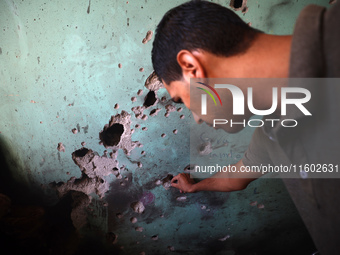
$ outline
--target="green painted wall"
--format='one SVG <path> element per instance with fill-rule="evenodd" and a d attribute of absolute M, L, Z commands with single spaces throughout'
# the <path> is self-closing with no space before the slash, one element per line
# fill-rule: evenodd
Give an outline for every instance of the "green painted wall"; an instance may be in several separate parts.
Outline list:
<path fill-rule="evenodd" d="M 86 142 L 86 147 L 102 155 L 106 149 L 99 142 L 99 133 L 112 116 L 124 110 L 131 114 L 131 129 L 138 123 L 149 130 L 136 129 L 131 140 L 141 142 L 143 147 L 134 149 L 130 155 L 126 155 L 120 149 L 117 158 L 120 167 L 125 166 L 122 177 L 130 177 L 127 186 L 122 186 L 114 175 L 107 176 L 107 181 L 111 183 L 111 190 L 103 201 L 95 196 L 92 201 L 93 211 L 89 215 L 89 225 L 99 227 L 104 233 L 112 231 L 119 236 L 115 247 L 123 246 L 125 254 L 137 254 L 143 250 L 148 254 L 167 254 L 167 246 L 174 246 L 175 250 L 188 254 L 234 254 L 235 247 L 256 247 L 260 245 L 273 248 L 287 244 L 293 245 L 295 239 L 304 240 L 305 231 L 293 204 L 280 180 L 259 180 L 253 183 L 245 191 L 228 194 L 220 193 L 203 193 L 188 195 L 188 202 L 179 202 L 174 199 L 179 195 L 177 190 L 166 190 L 161 186 L 150 185 L 170 173 L 174 175 L 182 171 L 189 162 L 189 140 L 188 125 L 192 119 L 189 111 L 173 112 L 168 118 L 164 117 L 164 103 L 148 109 L 146 113 L 157 107 L 162 109 L 158 115 L 144 120 L 136 119 L 130 108 L 142 105 L 148 91 L 144 86 L 145 79 L 152 73 L 151 56 L 152 40 L 145 44 L 141 43 L 147 31 L 154 30 L 164 13 L 171 8 L 186 1 L 165 1 L 147 0 L 143 1 L 99 0 L 86 1 L 0 0 L 0 144 L 3 164 L 2 171 L 3 190 L 9 192 L 19 201 L 35 197 L 46 206 L 53 206 L 58 200 L 55 190 L 48 184 L 68 181 L 73 176 L 79 179 L 81 172 L 73 161 L 71 154 L 82 147 L 81 143 Z M 260 1 L 248 0 L 248 13 L 236 12 L 247 22 L 251 22 L 252 26 L 271 34 L 291 34 L 298 14 L 306 4 L 317 3 L 328 7 L 328 0 Z M 129 201 L 139 199 L 150 191 L 156 199 L 147 206 L 143 215 L 135 215 L 129 205 Z M 251 136 L 251 130 L 246 130 L 237 135 L 226 135 L 231 142 L 229 146 L 236 145 L 241 156 Z M 143 232 L 137 232 L 134 225 L 128 220 L 133 216 L 138 217 L 138 225 L 144 228 Z M 248 204 L 254 200 L 265 205 L 265 209 L 259 209 Z M 163 88 L 156 93 L 158 98 L 168 95 Z M 61 141 L 65 147 L 65 152 L 59 152 L 56 147 Z M 227 6 L 230 1 L 212 1 Z M 224 242 L 217 240 L 227 235 L 231 237 Z M 143 97 L 136 94 L 139 88 L 144 90 Z M 156 241 L 149 239 L 157 234 L 160 238 Z M 139 160 L 144 165 L 141 169 L 136 165 Z M 130 100 L 134 96 L 138 97 L 136 103 Z M 117 218 L 116 213 L 121 213 L 124 218 Z M 76 135 L 71 130 L 75 128 L 79 131 Z M 117 102 L 121 108 L 113 109 Z M 203 204 L 209 211 L 200 209 Z M 178 130 L 178 134 L 172 134 L 174 129 Z M 163 132 L 167 137 L 161 138 Z M 107 201 L 108 206 L 101 205 Z"/>

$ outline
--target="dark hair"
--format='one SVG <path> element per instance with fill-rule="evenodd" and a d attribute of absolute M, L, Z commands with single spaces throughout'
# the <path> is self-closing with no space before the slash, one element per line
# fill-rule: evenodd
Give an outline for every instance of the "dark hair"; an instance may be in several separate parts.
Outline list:
<path fill-rule="evenodd" d="M 168 11 L 157 26 L 152 52 L 152 61 L 154 69 L 159 78 L 164 80 L 168 84 L 173 81 L 182 79 L 182 72 L 181 68 L 177 62 L 177 55 L 180 50 L 185 49 L 191 51 L 197 49 L 201 49 L 219 56 L 229 57 L 245 52 L 249 47 L 256 35 L 260 32 L 247 24 L 236 14 L 232 11 L 220 5 L 205 1 L 196 1 L 198 0 L 185 3 L 174 8 Z"/>

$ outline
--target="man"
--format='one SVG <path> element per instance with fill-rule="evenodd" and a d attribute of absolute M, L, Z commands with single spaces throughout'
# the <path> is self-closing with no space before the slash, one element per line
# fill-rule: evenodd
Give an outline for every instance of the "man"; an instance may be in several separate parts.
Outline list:
<path fill-rule="evenodd" d="M 157 28 L 152 53 L 153 68 L 174 101 L 182 102 L 190 109 L 198 122 L 203 121 L 212 124 L 212 117 L 203 116 L 193 110 L 190 101 L 190 78 L 290 78 L 340 77 L 340 31 L 338 27 L 340 23 L 340 4 L 338 3 L 329 10 L 316 6 L 308 6 L 301 13 L 297 21 L 293 35 L 285 36 L 268 35 L 249 26 L 230 10 L 219 5 L 205 1 L 191 1 L 175 8 L 166 13 Z M 299 120 L 299 127 L 288 130 L 278 126 L 257 128 L 248 149 L 243 158 L 234 166 L 238 168 L 266 163 L 276 165 L 282 164 L 339 163 L 340 151 L 337 144 L 340 140 L 338 129 L 339 121 L 337 117 L 340 107 L 338 100 L 340 93 L 339 86 L 329 86 L 325 87 L 311 86 L 312 94 L 317 95 L 320 102 L 311 106 L 314 112 L 313 118 L 305 118 L 295 111 L 289 114 Z M 340 182 L 336 179 L 312 179 L 303 171 L 300 179 L 283 179 L 318 249 L 321 254 L 340 254 L 340 208 L 337 197 L 340 192 Z M 214 191 L 232 191 L 244 189 L 252 181 L 258 178 L 260 174 L 253 175 L 246 178 L 235 178 L 228 173 L 216 173 L 218 178 L 208 178 L 196 183 L 186 174 L 179 174 L 172 179 L 172 186 L 183 192 Z M 272 98 L 267 86 L 257 85 L 253 93 L 253 102 L 260 111 L 270 108 Z M 222 105 L 226 116 L 231 116 L 231 104 Z M 226 132 L 238 132 L 239 128 L 224 126 Z M 321 125 L 324 115 L 328 116 L 328 125 Z M 276 117 L 281 118 L 280 105 L 274 113 Z M 251 113 L 247 112 L 242 116 L 246 119 L 251 118 Z M 320 148 L 328 150 L 320 153 Z M 245 87 L 239 89 L 244 91 Z"/>

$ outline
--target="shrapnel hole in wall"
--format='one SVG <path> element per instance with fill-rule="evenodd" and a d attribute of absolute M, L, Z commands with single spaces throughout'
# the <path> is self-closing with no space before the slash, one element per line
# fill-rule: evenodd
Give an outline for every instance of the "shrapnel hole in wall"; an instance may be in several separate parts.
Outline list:
<path fill-rule="evenodd" d="M 241 8 L 243 4 L 243 0 L 231 0 L 230 5 L 232 8 L 236 9 Z"/>
<path fill-rule="evenodd" d="M 84 157 L 87 153 L 89 150 L 86 148 L 82 148 L 80 149 L 75 151 L 74 153 L 75 157 Z"/>
<path fill-rule="evenodd" d="M 144 102 L 143 106 L 147 107 L 146 108 L 151 106 L 154 105 L 157 99 L 156 100 L 156 95 L 154 91 L 150 90 L 146 96 Z"/>
<path fill-rule="evenodd" d="M 100 138 L 103 143 L 109 146 L 115 146 L 119 144 L 121 137 L 121 136 L 124 132 L 124 127 L 123 125 L 119 123 L 116 123 L 114 124 L 105 130 L 100 134 Z"/>

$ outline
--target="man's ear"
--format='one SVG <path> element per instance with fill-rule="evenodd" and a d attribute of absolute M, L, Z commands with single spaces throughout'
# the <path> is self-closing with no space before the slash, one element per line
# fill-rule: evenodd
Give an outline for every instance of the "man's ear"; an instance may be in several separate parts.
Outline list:
<path fill-rule="evenodd" d="M 198 58 L 195 57 L 190 51 L 186 50 L 181 50 L 177 55 L 177 61 L 180 66 L 182 70 L 183 77 L 189 84 L 190 82 L 190 78 L 205 78 L 205 73 L 203 67 Z"/>

